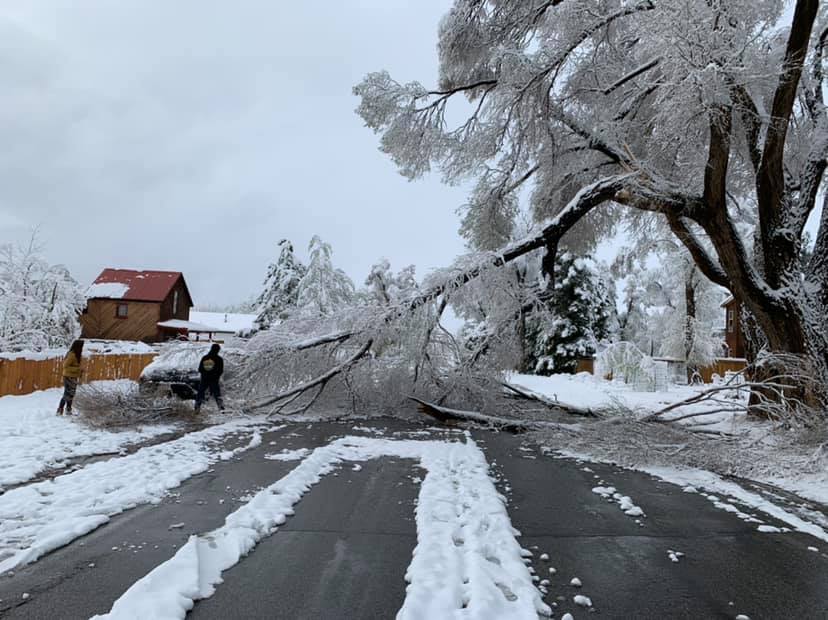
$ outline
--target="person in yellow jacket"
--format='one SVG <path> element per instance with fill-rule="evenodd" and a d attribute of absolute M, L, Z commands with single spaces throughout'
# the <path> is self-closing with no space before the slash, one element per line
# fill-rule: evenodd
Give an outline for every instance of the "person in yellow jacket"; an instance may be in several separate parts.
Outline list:
<path fill-rule="evenodd" d="M 67 414 L 72 414 L 72 405 L 81 373 L 81 361 L 83 346 L 83 340 L 75 340 L 72 344 L 64 359 L 63 366 L 63 378 L 64 392 L 59 404 L 57 411 L 57 415 L 63 415 L 65 409 Z"/>

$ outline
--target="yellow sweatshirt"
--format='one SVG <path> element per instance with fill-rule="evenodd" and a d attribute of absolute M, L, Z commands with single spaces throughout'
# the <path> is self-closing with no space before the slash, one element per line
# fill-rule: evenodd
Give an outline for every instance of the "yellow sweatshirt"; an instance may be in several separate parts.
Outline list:
<path fill-rule="evenodd" d="M 80 377 L 81 373 L 81 366 L 74 353 L 71 350 L 65 357 L 63 365 L 63 376 L 76 379 Z"/>

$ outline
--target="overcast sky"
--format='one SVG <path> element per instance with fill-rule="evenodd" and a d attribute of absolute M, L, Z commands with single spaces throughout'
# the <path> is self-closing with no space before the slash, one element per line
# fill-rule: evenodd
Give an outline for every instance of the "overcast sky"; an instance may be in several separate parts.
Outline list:
<path fill-rule="evenodd" d="M 420 276 L 463 252 L 455 209 L 465 201 L 465 191 L 441 185 L 437 176 L 411 183 L 402 178 L 354 111 L 358 102 L 350 90 L 368 72 L 386 68 L 400 81 L 435 82 L 437 24 L 451 0 L 352 0 L 345 2 L 98 0 L 5 0 L 0 7 L 0 242 L 21 241 L 38 224 L 49 261 L 66 264 L 79 282 L 87 284 L 105 267 L 183 270 L 197 305 L 234 303 L 259 292 L 267 263 L 275 257 L 277 241 L 287 236 L 303 257 L 310 237 L 316 233 L 333 245 L 335 263 L 361 285 L 371 264 L 384 255 L 396 269 L 414 262 Z"/>

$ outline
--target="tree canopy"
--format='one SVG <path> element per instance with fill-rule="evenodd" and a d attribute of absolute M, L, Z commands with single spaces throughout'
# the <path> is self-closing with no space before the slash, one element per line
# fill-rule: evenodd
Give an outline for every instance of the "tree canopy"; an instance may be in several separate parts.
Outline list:
<path fill-rule="evenodd" d="M 448 182 L 476 181 L 461 230 L 482 249 L 507 241 L 520 192 L 527 191 L 536 221 L 542 226 L 550 265 L 562 237 L 580 232 L 597 237 L 614 224 L 658 217 L 678 239 L 702 275 L 736 294 L 751 316 L 757 350 L 794 354 L 816 374 L 828 379 L 828 345 L 824 317 L 828 294 L 828 210 L 824 210 L 812 257 L 806 264 L 801 259 L 805 225 L 820 196 L 828 153 L 827 119 L 823 98 L 823 55 L 828 21 L 817 0 L 797 0 L 790 15 L 783 0 L 588 0 L 504 1 L 456 0 L 439 29 L 439 83 L 433 87 L 395 81 L 386 71 L 369 74 L 354 90 L 361 99 L 358 111 L 369 127 L 381 134 L 381 147 L 407 177 L 416 178 L 436 167 Z"/>

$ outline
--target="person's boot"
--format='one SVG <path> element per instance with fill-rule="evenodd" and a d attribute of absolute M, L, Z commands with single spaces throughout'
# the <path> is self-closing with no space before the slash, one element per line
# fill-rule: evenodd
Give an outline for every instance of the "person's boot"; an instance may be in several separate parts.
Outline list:
<path fill-rule="evenodd" d="M 62 406 L 59 406 L 56 412 L 56 415 L 60 416 L 64 415 L 64 410 Z"/>

